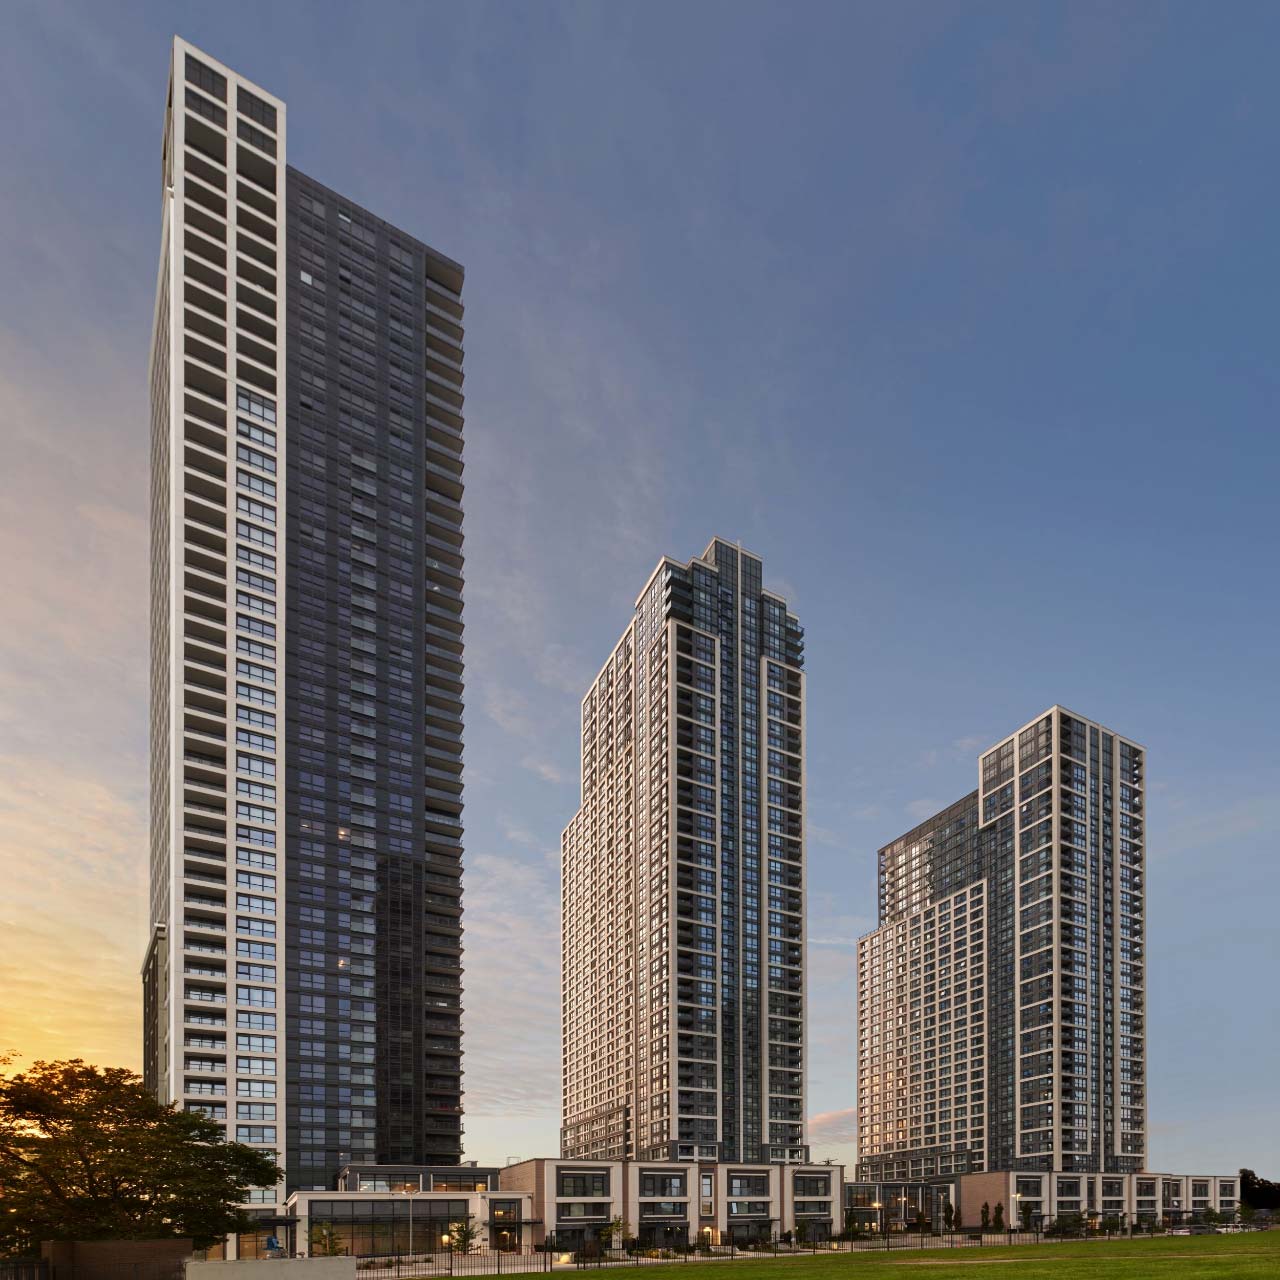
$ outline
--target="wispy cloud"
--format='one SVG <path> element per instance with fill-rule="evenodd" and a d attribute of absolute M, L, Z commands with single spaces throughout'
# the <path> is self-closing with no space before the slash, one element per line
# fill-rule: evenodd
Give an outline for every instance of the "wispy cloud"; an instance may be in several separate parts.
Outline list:
<path fill-rule="evenodd" d="M 811 1144 L 823 1146 L 855 1142 L 857 1135 L 857 1110 L 852 1108 L 820 1113 L 812 1116 L 808 1119 L 809 1135 Z"/>
<path fill-rule="evenodd" d="M 533 773 L 544 781 L 553 784 L 558 784 L 564 781 L 564 774 L 552 761 L 534 756 L 527 755 L 520 760 L 521 766 Z"/>
<path fill-rule="evenodd" d="M 469 858 L 465 880 L 467 969 L 464 1026 L 467 1055 L 468 1130 L 485 1118 L 507 1115 L 544 1116 L 557 1113 L 559 1092 L 559 900 L 553 878 L 518 859 L 483 852 Z"/>

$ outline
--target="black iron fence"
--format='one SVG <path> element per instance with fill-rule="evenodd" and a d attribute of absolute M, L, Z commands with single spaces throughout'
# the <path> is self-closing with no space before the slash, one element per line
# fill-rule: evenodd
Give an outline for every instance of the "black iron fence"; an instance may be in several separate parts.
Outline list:
<path fill-rule="evenodd" d="M 566 1258 L 581 1268 L 601 1268 L 661 1262 L 694 1262 L 711 1260 L 920 1249 L 951 1249 L 981 1246 L 1040 1243 L 1045 1237 L 1036 1230 L 988 1232 L 975 1231 L 858 1233 L 833 1239 L 809 1240 L 788 1236 L 764 1236 L 751 1240 L 729 1240 L 721 1244 L 701 1242 L 649 1247 L 639 1242 L 617 1249 L 591 1244 L 575 1250 L 556 1251 L 554 1243 L 549 1246 L 559 1259 Z"/>
<path fill-rule="evenodd" d="M 49 1280 L 49 1267 L 47 1261 L 40 1259 L 11 1259 L 9 1260 L 0 1260 L 0 1280 Z"/>
<path fill-rule="evenodd" d="M 551 1271 L 552 1255 L 542 1251 L 456 1250 L 443 1251 L 379 1257 L 360 1257 L 356 1258 L 357 1280 L 408 1280 L 412 1277 L 512 1275 Z"/>
<path fill-rule="evenodd" d="M 1065 1238 L 1077 1238 L 1075 1221 L 1031 1228 L 995 1231 L 976 1228 L 934 1232 L 890 1231 L 853 1231 L 832 1239 L 801 1239 L 792 1234 L 726 1241 L 720 1244 L 685 1239 L 664 1243 L 630 1240 L 617 1249 L 576 1234 L 558 1239 L 553 1232 L 544 1245 L 515 1251 L 480 1249 L 463 1252 L 456 1249 L 412 1254 L 356 1257 L 357 1280 L 430 1280 L 435 1277 L 470 1277 L 546 1273 L 569 1266 L 579 1269 L 598 1269 L 666 1263 L 696 1263 L 701 1261 L 908 1250 L 941 1250 L 1049 1243 Z M 58 1280 L 33 1263 L 0 1265 L 0 1280 Z M 1159 1234 L 1168 1229 L 1156 1224 L 1134 1224 L 1133 1228 L 1081 1230 L 1092 1238 Z M 30 1271 L 4 1270 L 17 1266 L 38 1268 Z"/>

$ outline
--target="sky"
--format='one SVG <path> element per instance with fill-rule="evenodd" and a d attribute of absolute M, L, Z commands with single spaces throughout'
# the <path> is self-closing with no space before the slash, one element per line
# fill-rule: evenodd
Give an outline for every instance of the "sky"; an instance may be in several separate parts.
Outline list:
<path fill-rule="evenodd" d="M 558 842 L 578 803 L 578 704 L 660 556 L 689 559 L 719 535 L 755 552 L 808 631 L 809 1130 L 815 1156 L 854 1161 L 855 938 L 875 925 L 875 850 L 977 784 L 977 752 L 1058 702 L 1148 747 L 1150 1165 L 1159 1170 L 1280 1174 L 1277 665 L 1277 244 L 1280 9 L 1272 5 L 547 3 L 0 3 L 0 730 L 0 1050 L 138 1066 L 147 851 L 147 356 L 159 248 L 161 128 L 169 41 L 176 31 L 288 101 L 290 161 L 467 266 L 466 1148 L 482 1162 L 555 1153 L 558 1137 Z"/>

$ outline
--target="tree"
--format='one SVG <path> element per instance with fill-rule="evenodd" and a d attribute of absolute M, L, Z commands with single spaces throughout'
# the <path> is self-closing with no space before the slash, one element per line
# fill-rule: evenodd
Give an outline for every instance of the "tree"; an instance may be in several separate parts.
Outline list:
<path fill-rule="evenodd" d="M 1022 1230 L 1031 1230 L 1033 1212 L 1031 1204 L 1024 1199 L 1019 1202 Z"/>
<path fill-rule="evenodd" d="M 991 1223 L 991 1213 L 989 1203 L 984 1201 L 981 1207 L 980 1215 L 981 1227 L 983 1231 L 989 1230 Z"/>
<path fill-rule="evenodd" d="M 1280 1183 L 1261 1178 L 1251 1169 L 1243 1168 L 1239 1170 L 1240 1200 L 1255 1210 L 1264 1209 L 1271 1210 L 1280 1209 Z"/>
<path fill-rule="evenodd" d="M 1003 1202 L 998 1202 L 994 1209 L 992 1223 L 993 1231 L 1004 1231 L 1004 1207 Z"/>
<path fill-rule="evenodd" d="M 620 1215 L 614 1217 L 602 1233 L 602 1237 L 607 1238 L 611 1243 L 611 1247 L 615 1249 L 623 1248 L 629 1233 L 629 1228 L 624 1218 Z"/>
<path fill-rule="evenodd" d="M 958 1204 L 954 1210 L 953 1230 L 959 1231 L 963 1229 L 962 1210 Z"/>
<path fill-rule="evenodd" d="M 312 1257 L 334 1257 L 343 1255 L 342 1243 L 332 1223 L 328 1221 L 320 1220 L 312 1223 L 309 1234 L 309 1251 Z"/>
<path fill-rule="evenodd" d="M 267 1154 L 225 1139 L 222 1126 L 203 1115 L 160 1104 L 136 1074 L 123 1068 L 101 1068 L 76 1060 L 33 1063 L 26 1071 L 0 1077 L 0 1177 L 6 1211 L 0 1217 L 0 1257 L 34 1254 L 43 1240 L 86 1240 L 190 1237 L 197 1248 L 206 1248 L 231 1233 L 252 1230 L 252 1220 L 236 1206 L 245 1200 L 249 1186 L 273 1186 L 283 1174 Z"/>
<path fill-rule="evenodd" d="M 943 1218 L 944 1226 L 947 1231 L 952 1231 L 955 1226 L 955 1210 L 949 1201 L 944 1205 L 943 1214 Z"/>
<path fill-rule="evenodd" d="M 469 1254 L 475 1246 L 477 1238 L 477 1228 L 471 1214 L 466 1217 L 450 1222 L 448 1230 L 449 1246 L 454 1253 Z"/>

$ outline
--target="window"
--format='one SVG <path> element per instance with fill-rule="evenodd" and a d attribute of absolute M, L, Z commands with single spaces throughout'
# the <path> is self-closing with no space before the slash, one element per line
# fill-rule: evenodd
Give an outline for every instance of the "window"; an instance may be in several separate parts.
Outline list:
<path fill-rule="evenodd" d="M 826 1196 L 830 1195 L 830 1180 L 828 1175 L 796 1175 L 794 1179 L 794 1193 L 797 1198 L 803 1197 Z"/>
<path fill-rule="evenodd" d="M 276 407 L 273 400 L 242 387 L 237 387 L 237 410 L 261 421 L 272 425 L 276 424 Z"/>
<path fill-rule="evenodd" d="M 584 1219 L 595 1219 L 608 1220 L 611 1208 L 611 1201 L 601 1202 L 565 1202 L 557 1204 L 557 1217 L 561 1220 Z"/>
<path fill-rule="evenodd" d="M 664 1201 L 645 1201 L 640 1206 L 641 1217 L 673 1217 L 684 1218 L 686 1214 L 686 1201 L 679 1201 L 668 1200 Z"/>
<path fill-rule="evenodd" d="M 186 80 L 200 89 L 225 103 L 227 84 L 226 78 L 191 55 L 187 53 L 185 65 Z"/>
<path fill-rule="evenodd" d="M 276 1143 L 276 1130 L 275 1126 L 236 1125 L 236 1140 L 245 1143 Z"/>
<path fill-rule="evenodd" d="M 246 563 L 265 569 L 274 574 L 276 565 L 274 557 L 245 546 L 237 546 L 236 551 L 237 560 Z"/>
<path fill-rule="evenodd" d="M 236 628 L 267 639 L 275 640 L 276 636 L 276 630 L 274 624 L 262 620 L 246 614 L 236 614 Z"/>
<path fill-rule="evenodd" d="M 276 706 L 276 698 L 274 692 L 239 682 L 236 687 L 236 697 L 265 706 L 272 707 Z"/>
<path fill-rule="evenodd" d="M 237 511 L 268 524 L 274 525 L 276 520 L 275 508 L 238 494 L 236 504 Z M 240 522 L 237 522 L 237 529 L 239 532 Z"/>
<path fill-rule="evenodd" d="M 728 1181 L 728 1195 L 732 1197 L 765 1196 L 769 1195 L 769 1176 L 765 1174 L 752 1174 L 730 1173 Z"/>
<path fill-rule="evenodd" d="M 275 483 L 251 472 L 241 469 L 237 469 L 236 480 L 238 487 L 254 492 L 274 501 L 276 497 L 276 487 Z"/>
<path fill-rule="evenodd" d="M 640 1184 L 640 1196 L 645 1197 L 685 1197 L 685 1175 L 681 1173 L 663 1173 L 646 1173 L 641 1175 Z"/>
<path fill-rule="evenodd" d="M 277 469 L 276 459 L 247 445 L 237 444 L 236 456 L 238 461 L 254 466 L 271 474 L 275 474 Z"/>
<path fill-rule="evenodd" d="M 276 121 L 277 117 L 276 108 L 267 103 L 242 87 L 237 88 L 237 108 L 240 113 L 273 132 L 277 129 Z"/>
<path fill-rule="evenodd" d="M 239 138 L 262 150 L 273 157 L 276 155 L 276 142 L 272 137 L 243 120 L 239 120 L 237 124 L 237 133 Z"/>
<path fill-rule="evenodd" d="M 252 421 L 237 419 L 237 432 L 240 436 L 272 449 L 277 448 L 277 438 L 275 432 Z M 270 470 L 275 470 L 274 465 Z"/>
<path fill-rule="evenodd" d="M 609 1175 L 607 1171 L 571 1173 L 559 1173 L 557 1195 L 563 1197 L 573 1196 L 578 1197 L 597 1197 L 609 1195 Z"/>
<path fill-rule="evenodd" d="M 276 545 L 276 536 L 274 532 L 252 525 L 245 521 L 236 520 L 236 536 L 258 545 L 273 549 Z"/>
<path fill-rule="evenodd" d="M 236 575 L 236 582 L 268 595 L 274 595 L 276 588 L 276 580 L 237 566 Z M 268 612 L 271 617 L 275 615 L 275 605 L 258 599 L 242 592 L 237 592 L 238 603 L 248 607 Z"/>
<path fill-rule="evenodd" d="M 208 120 L 220 127 L 225 128 L 227 116 L 225 110 L 211 102 L 200 94 L 188 88 L 185 93 L 185 101 L 188 109 Z"/>

